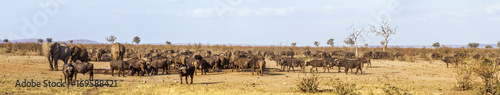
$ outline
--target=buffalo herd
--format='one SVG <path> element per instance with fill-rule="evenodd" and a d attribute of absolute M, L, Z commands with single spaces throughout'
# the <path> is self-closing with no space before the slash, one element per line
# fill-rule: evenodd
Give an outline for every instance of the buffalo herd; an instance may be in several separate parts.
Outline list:
<path fill-rule="evenodd" d="M 134 75 L 137 73 L 138 76 L 150 75 L 167 74 L 170 72 L 178 72 L 182 82 L 184 76 L 187 84 L 190 76 L 192 85 L 193 75 L 197 75 L 197 71 L 201 75 L 205 75 L 209 72 L 219 72 L 222 70 L 228 70 L 242 72 L 251 71 L 252 75 L 257 71 L 256 75 L 264 76 L 266 69 L 266 62 L 272 61 L 276 62 L 276 66 L 279 66 L 278 70 L 288 72 L 292 71 L 295 72 L 295 67 L 304 73 L 307 66 L 311 67 L 310 72 L 318 71 L 317 67 L 322 67 L 324 72 L 330 72 L 330 69 L 338 69 L 339 74 L 344 67 L 344 72 L 348 74 L 349 69 L 356 69 L 355 75 L 360 71 L 362 75 L 364 64 L 368 68 L 371 64 L 371 59 L 379 59 L 400 58 L 405 56 L 404 53 L 374 52 L 367 52 L 360 56 L 356 56 L 354 52 L 344 51 L 305 51 L 298 53 L 295 51 L 243 51 L 239 50 L 229 51 L 225 51 L 216 53 L 206 50 L 155 50 L 141 51 L 132 49 L 128 49 L 123 45 L 119 43 L 112 44 L 111 48 L 91 49 L 86 49 L 85 47 L 76 45 L 70 45 L 55 42 L 53 43 L 43 43 L 43 53 L 49 61 L 50 65 L 50 70 L 58 70 L 57 65 L 57 60 L 63 60 L 64 64 L 62 69 L 66 82 L 76 78 L 76 73 L 89 74 L 89 79 L 93 80 L 94 67 L 93 63 L 88 63 L 91 61 L 95 62 L 99 61 L 104 62 L 109 62 L 112 77 L 118 69 L 118 76 L 126 77 L 125 70 L 132 72 L 126 75 Z M 456 66 L 460 63 L 462 59 L 469 56 L 460 52 L 454 56 L 443 57 L 440 53 L 434 53 L 430 56 L 435 60 L 440 59 L 447 64 L 452 64 Z M 480 58 L 485 56 L 478 55 L 474 55 L 473 58 Z"/>

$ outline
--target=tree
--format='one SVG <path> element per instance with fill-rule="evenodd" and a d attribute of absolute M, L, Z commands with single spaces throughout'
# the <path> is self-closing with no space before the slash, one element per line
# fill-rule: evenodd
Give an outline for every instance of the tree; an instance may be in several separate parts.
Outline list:
<path fill-rule="evenodd" d="M 114 43 L 114 42 L 117 38 L 113 35 L 109 36 L 111 37 L 106 37 L 105 39 L 112 44 Z"/>
<path fill-rule="evenodd" d="M 52 38 L 46 38 L 46 40 L 49 44 L 50 43 L 52 42 Z"/>
<path fill-rule="evenodd" d="M 476 48 L 481 44 L 477 43 L 472 43 L 474 42 L 468 44 L 469 49 L 470 48 Z"/>
<path fill-rule="evenodd" d="M 357 44 L 358 37 L 360 37 L 364 39 L 361 34 L 361 33 L 365 31 L 365 28 L 358 29 L 355 27 L 353 26 L 355 25 L 351 25 L 348 29 L 349 30 L 351 30 L 350 36 L 348 36 L 349 40 L 350 41 L 347 41 L 352 44 L 353 43 L 351 43 L 352 39 L 355 45 L 355 56 L 358 56 L 358 42 Z"/>
<path fill-rule="evenodd" d="M 500 49 L 500 41 L 497 42 L 497 47 L 499 47 Z"/>
<path fill-rule="evenodd" d="M 365 43 L 364 46 L 366 47 L 370 46 L 369 45 Z"/>
<path fill-rule="evenodd" d="M 171 42 L 170 41 L 166 41 L 166 42 L 167 45 L 171 45 Z"/>
<path fill-rule="evenodd" d="M 385 41 L 381 41 L 380 43 L 381 45 L 385 45 Z"/>
<path fill-rule="evenodd" d="M 2 41 L 6 43 L 10 41 L 8 39 L 4 39 L 4 40 Z"/>
<path fill-rule="evenodd" d="M 436 48 L 440 47 L 440 43 L 439 42 L 435 42 L 435 43 L 431 45 Z"/>
<path fill-rule="evenodd" d="M 40 43 L 43 43 L 44 42 L 43 39 L 38 39 L 39 44 Z"/>
<path fill-rule="evenodd" d="M 376 36 L 381 35 L 384 37 L 384 43 L 383 52 L 385 52 L 388 44 L 389 39 L 390 41 L 389 37 L 394 34 L 396 34 L 397 28 L 398 27 L 392 28 L 390 28 L 389 23 L 389 21 L 387 20 L 383 20 L 381 21 L 382 25 L 380 26 L 380 30 L 378 30 L 375 28 L 376 27 L 372 25 L 372 27 L 370 31 L 377 34 L 378 35 Z"/>
<path fill-rule="evenodd" d="M 353 39 L 351 38 L 346 38 L 344 41 L 345 44 L 353 46 L 355 43 Z"/>
<path fill-rule="evenodd" d="M 487 49 L 489 49 L 494 48 L 490 45 L 486 45 L 485 48 Z"/>
<path fill-rule="evenodd" d="M 318 47 L 320 44 L 318 41 L 315 41 L 314 44 L 315 45 Z"/>
<path fill-rule="evenodd" d="M 334 39 L 330 39 L 327 41 L 327 45 L 330 45 L 332 48 L 334 45 Z"/>
<path fill-rule="evenodd" d="M 73 44 L 73 40 L 69 40 L 70 43 Z"/>
<path fill-rule="evenodd" d="M 140 39 L 138 36 L 136 36 L 134 37 L 132 42 L 136 43 L 136 44 L 140 43 L 141 40 Z"/>
<path fill-rule="evenodd" d="M 296 47 L 296 44 L 298 43 L 294 42 L 290 44 L 294 47 Z"/>

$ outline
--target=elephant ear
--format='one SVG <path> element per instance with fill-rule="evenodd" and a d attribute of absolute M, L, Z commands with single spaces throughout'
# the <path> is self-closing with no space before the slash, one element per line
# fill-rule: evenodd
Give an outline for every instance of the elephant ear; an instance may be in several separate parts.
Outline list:
<path fill-rule="evenodd" d="M 59 47 L 60 49 L 60 44 L 58 43 L 53 43 L 51 46 L 51 52 L 52 54 L 56 54 L 60 51 Z"/>

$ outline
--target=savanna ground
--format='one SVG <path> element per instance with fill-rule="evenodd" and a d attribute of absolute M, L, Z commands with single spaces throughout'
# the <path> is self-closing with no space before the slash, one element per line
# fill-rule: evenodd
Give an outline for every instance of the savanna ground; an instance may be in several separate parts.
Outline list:
<path fill-rule="evenodd" d="M 251 72 L 231 72 L 231 70 L 225 70 L 221 72 L 209 72 L 208 75 L 194 75 L 194 84 L 189 85 L 183 84 L 179 84 L 180 79 L 177 73 L 166 75 L 142 76 L 133 76 L 119 77 L 108 74 L 94 74 L 94 79 L 107 79 L 118 80 L 118 87 L 79 87 L 73 86 L 69 88 L 27 87 L 15 87 L 16 80 L 32 79 L 39 81 L 45 80 L 58 81 L 63 79 L 62 71 L 49 71 L 49 63 L 45 57 L 28 54 L 22 55 L 14 53 L 0 53 L 0 94 L 100 94 L 169 94 L 173 95 L 182 94 L 202 94 L 207 95 L 222 94 L 226 95 L 245 94 L 311 94 L 302 92 L 297 89 L 299 78 L 306 77 L 300 71 L 292 72 L 282 72 L 276 71 L 277 66 L 274 61 L 267 60 L 267 65 L 271 70 L 265 72 L 264 76 L 251 75 Z M 416 60 L 415 62 L 380 60 L 372 60 L 372 67 L 363 70 L 363 74 L 359 74 L 350 73 L 346 75 L 341 68 L 342 73 L 337 73 L 338 68 L 330 69 L 329 73 L 323 73 L 322 68 L 318 68 L 320 71 L 320 82 L 319 89 L 324 91 L 312 94 L 325 94 L 332 95 L 327 90 L 333 88 L 325 84 L 329 79 L 339 79 L 348 83 L 355 83 L 357 87 L 361 88 L 360 94 L 384 94 L 383 89 L 389 85 L 403 89 L 412 94 L 424 95 L 435 94 L 449 94 L 454 95 L 461 94 L 474 94 L 470 91 L 458 91 L 454 88 L 457 84 L 455 71 L 459 68 L 446 68 L 446 64 L 438 60 L 430 61 Z M 105 69 L 109 68 L 109 62 L 90 62 L 95 64 L 95 69 Z M 88 79 L 88 75 L 78 74 L 78 79 Z M 62 61 L 59 61 L 59 69 L 62 69 Z M 306 71 L 309 72 L 310 67 L 306 67 Z M 306 76 L 312 75 L 308 72 Z"/>

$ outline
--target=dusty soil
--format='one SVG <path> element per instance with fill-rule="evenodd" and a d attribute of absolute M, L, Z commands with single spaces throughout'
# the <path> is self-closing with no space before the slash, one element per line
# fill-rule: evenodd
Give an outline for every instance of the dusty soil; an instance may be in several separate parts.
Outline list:
<path fill-rule="evenodd" d="M 41 81 L 45 80 L 58 81 L 63 78 L 62 71 L 49 71 L 49 63 L 43 56 L 23 56 L 8 54 L 0 54 L 0 94 L 121 94 L 119 93 L 128 94 L 134 93 L 141 94 L 154 94 L 158 93 L 169 94 L 267 94 L 308 94 L 297 91 L 296 87 L 299 78 L 305 75 L 296 69 L 296 72 L 278 72 L 274 61 L 267 61 L 267 66 L 272 69 L 265 72 L 264 76 L 251 75 L 251 72 L 232 72 L 228 69 L 221 72 L 209 72 L 208 75 L 195 75 L 194 84 L 191 85 L 179 84 L 179 77 L 177 73 L 173 73 L 168 75 L 140 76 L 133 76 L 119 77 L 108 74 L 95 74 L 94 79 L 107 79 L 118 80 L 118 87 L 77 87 L 73 86 L 69 88 L 27 87 L 15 87 L 16 80 L 33 79 L 36 81 Z M 317 68 L 321 71 L 320 75 L 321 79 L 320 89 L 331 89 L 331 87 L 325 84 L 328 80 L 337 78 L 349 83 L 356 83 L 357 87 L 361 87 L 361 94 L 383 94 L 383 88 L 387 85 L 392 85 L 400 88 L 405 89 L 414 94 L 473 94 L 469 91 L 457 91 L 453 89 L 456 84 L 456 72 L 457 68 L 446 68 L 446 64 L 437 60 L 431 63 L 427 61 L 408 62 L 381 60 L 372 60 L 372 67 L 363 70 L 364 74 L 344 73 L 342 68 L 342 73 L 338 73 L 338 68 L 330 69 L 330 72 L 323 73 L 321 68 Z M 109 62 L 90 62 L 95 64 L 95 69 L 105 69 L 109 68 Z M 78 74 L 78 79 L 88 79 L 88 75 Z M 62 69 L 62 61 L 59 61 L 59 69 Z M 319 92 L 318 94 L 332 94 L 328 92 Z M 305 70 L 309 72 L 310 66 Z M 307 76 L 312 75 L 307 72 Z"/>

